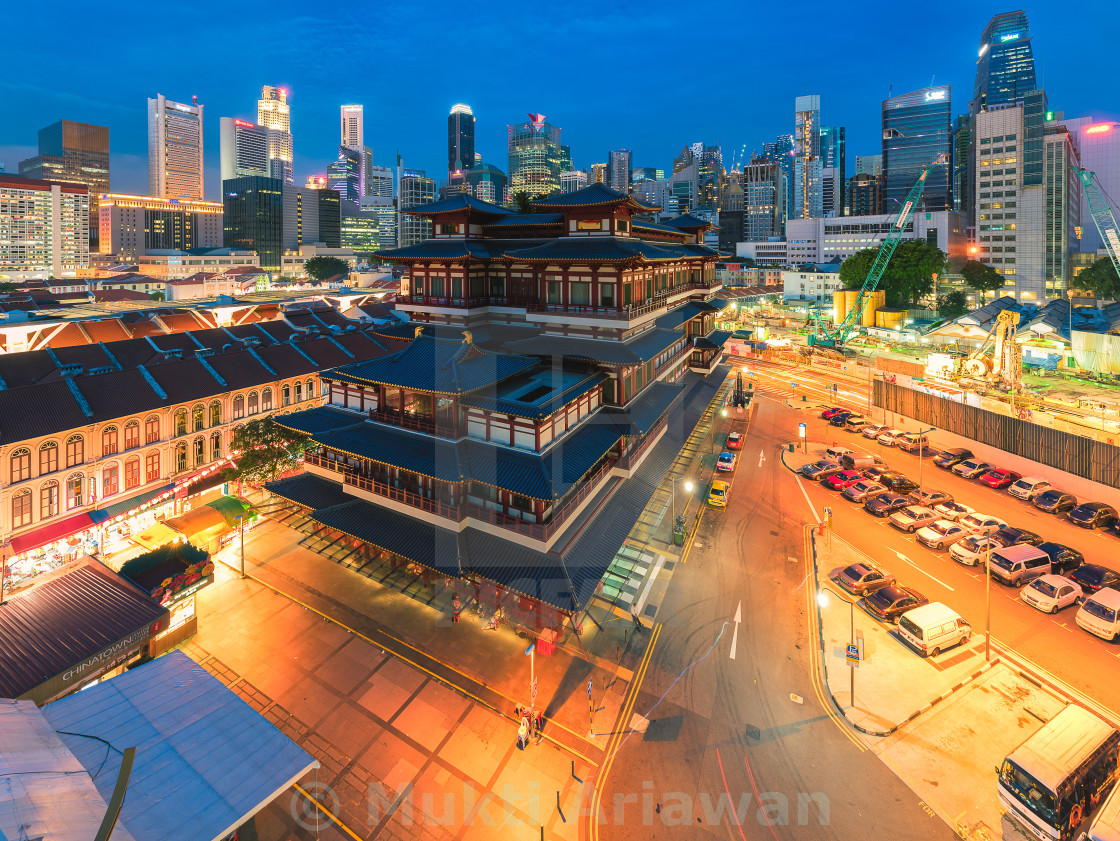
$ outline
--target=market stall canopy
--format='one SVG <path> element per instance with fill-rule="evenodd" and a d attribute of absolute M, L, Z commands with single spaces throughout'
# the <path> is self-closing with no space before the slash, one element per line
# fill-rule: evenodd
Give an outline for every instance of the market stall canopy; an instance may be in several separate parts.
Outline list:
<path fill-rule="evenodd" d="M 186 541 L 200 546 L 229 529 L 237 526 L 242 517 L 248 518 L 253 508 L 234 496 L 223 496 L 185 513 L 156 524 L 131 539 L 148 549 L 154 549 L 176 541 Z"/>
<path fill-rule="evenodd" d="M 179 540 L 183 536 L 179 532 L 162 522 L 158 522 L 138 534 L 132 535 L 131 539 L 146 549 L 151 550 Z"/>
<path fill-rule="evenodd" d="M 99 792 L 106 800 L 111 796 L 120 768 L 120 756 L 111 750 L 106 754 L 105 744 L 136 746 L 136 757 L 120 819 L 137 841 L 217 841 L 227 836 L 319 764 L 311 756 L 185 654 L 175 651 L 44 708 L 47 721 L 62 735 L 63 742 L 93 778 Z"/>

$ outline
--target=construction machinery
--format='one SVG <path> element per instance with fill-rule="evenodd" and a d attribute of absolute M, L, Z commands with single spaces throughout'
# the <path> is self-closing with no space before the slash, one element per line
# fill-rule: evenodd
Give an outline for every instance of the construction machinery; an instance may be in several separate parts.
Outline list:
<path fill-rule="evenodd" d="M 1102 191 L 1095 181 L 1095 173 L 1070 165 L 1081 181 L 1091 213 L 1117 274 L 1120 275 L 1120 228 L 1110 207 Z"/>
<path fill-rule="evenodd" d="M 1017 390 L 1021 382 L 1022 364 L 1022 350 L 1015 338 L 1021 313 L 1011 310 L 1002 310 L 998 315 L 984 340 L 961 364 L 962 377 L 999 385 L 1010 390 Z"/>
<path fill-rule="evenodd" d="M 902 238 L 908 223 L 923 194 L 927 178 L 933 167 L 948 162 L 948 156 L 944 154 L 926 166 L 909 192 L 879 249 L 871 268 L 853 304 L 838 325 L 831 328 L 825 325 L 818 312 L 815 331 L 807 338 L 811 347 L 837 350 L 856 332 L 869 298 L 877 288 L 892 256 Z"/>

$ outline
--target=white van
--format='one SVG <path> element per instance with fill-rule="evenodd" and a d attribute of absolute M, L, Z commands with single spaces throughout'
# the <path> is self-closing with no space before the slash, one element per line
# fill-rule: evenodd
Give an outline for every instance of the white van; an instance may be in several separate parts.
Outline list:
<path fill-rule="evenodd" d="M 1111 641 L 1120 637 L 1120 591 L 1112 588 L 1103 588 L 1085 599 L 1075 617 L 1076 623 L 1085 630 L 1103 639 Z"/>
<path fill-rule="evenodd" d="M 1101 807 L 1087 832 L 1080 836 L 1079 841 L 1120 841 L 1120 785 L 1117 785 Z"/>
<path fill-rule="evenodd" d="M 1011 485 L 1008 489 L 1009 494 L 1019 499 L 1029 501 L 1033 500 L 1036 496 L 1052 487 L 1048 481 L 1041 477 L 1034 476 L 1032 477 L 1024 477 Z"/>
<path fill-rule="evenodd" d="M 898 631 L 903 640 L 918 651 L 923 656 L 936 656 L 945 650 L 958 644 L 965 645 L 971 637 L 971 626 L 949 607 L 938 601 L 912 609 L 903 614 L 899 620 Z"/>
<path fill-rule="evenodd" d="M 1052 562 L 1049 555 L 1035 546 L 1020 544 L 993 551 L 991 555 L 991 572 L 992 578 L 1008 586 L 1019 587 L 1051 572 Z"/>
<path fill-rule="evenodd" d="M 929 442 L 925 434 L 906 433 L 900 436 L 896 440 L 896 446 L 905 451 L 910 452 L 918 451 L 920 449 L 926 450 L 929 449 Z"/>

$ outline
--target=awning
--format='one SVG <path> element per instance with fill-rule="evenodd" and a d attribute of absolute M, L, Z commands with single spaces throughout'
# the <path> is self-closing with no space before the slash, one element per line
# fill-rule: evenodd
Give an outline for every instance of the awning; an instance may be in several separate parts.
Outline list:
<path fill-rule="evenodd" d="M 68 537 L 104 522 L 110 515 L 104 510 L 95 510 L 74 515 L 12 538 L 10 546 L 13 554 L 19 554 Z"/>
<path fill-rule="evenodd" d="M 188 541 L 201 546 L 234 527 L 252 511 L 251 506 L 232 496 L 224 496 L 175 517 L 169 518 L 132 537 L 133 541 L 148 549 L 154 549 L 176 541 Z"/>
<path fill-rule="evenodd" d="M 175 485 L 171 484 L 150 489 L 128 499 L 119 501 L 105 507 L 104 512 L 109 519 L 128 513 L 163 494 L 174 490 Z"/>
<path fill-rule="evenodd" d="M 148 550 L 152 550 L 176 541 L 183 537 L 179 532 L 161 522 L 157 522 L 142 532 L 132 535 L 131 540 Z"/>

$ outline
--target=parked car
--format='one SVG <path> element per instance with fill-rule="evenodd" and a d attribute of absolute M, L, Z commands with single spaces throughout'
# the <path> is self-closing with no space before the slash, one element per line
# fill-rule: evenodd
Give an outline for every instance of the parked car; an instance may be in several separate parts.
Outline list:
<path fill-rule="evenodd" d="M 914 648 L 923 656 L 938 656 L 941 652 L 958 644 L 965 645 L 971 637 L 971 625 L 943 603 L 930 603 L 905 612 L 899 619 L 898 628 L 900 638 Z"/>
<path fill-rule="evenodd" d="M 842 411 L 833 415 L 828 421 L 831 426 L 838 427 L 844 427 L 849 417 L 851 417 L 854 413 L 847 411 Z"/>
<path fill-rule="evenodd" d="M 880 434 L 881 434 L 891 428 L 885 425 L 871 423 L 862 430 L 863 436 L 873 440 L 878 438 Z"/>
<path fill-rule="evenodd" d="M 827 420 L 836 414 L 846 410 L 842 407 L 828 407 L 821 411 L 820 417 Z"/>
<path fill-rule="evenodd" d="M 954 496 L 946 492 L 929 489 L 924 490 L 915 490 L 909 495 L 913 502 L 932 508 L 942 503 L 951 502 Z"/>
<path fill-rule="evenodd" d="M 743 447 L 744 437 L 739 431 L 731 431 L 727 437 L 726 446 L 730 449 L 739 450 Z"/>
<path fill-rule="evenodd" d="M 1005 526 L 991 534 L 993 539 L 1003 547 L 1008 547 L 1021 544 L 1028 544 L 1033 546 L 1037 546 L 1043 542 L 1043 538 L 1038 534 L 1025 529 L 1009 526 Z"/>
<path fill-rule="evenodd" d="M 1049 481 L 1040 477 L 1033 476 L 1021 478 L 1008 487 L 1008 493 L 1016 498 L 1027 501 L 1031 501 L 1038 495 L 1051 487 Z"/>
<path fill-rule="evenodd" d="M 810 463 L 802 466 L 801 472 L 804 477 L 815 480 L 822 478 L 835 472 L 839 472 L 842 468 L 837 462 L 825 459 Z"/>
<path fill-rule="evenodd" d="M 909 500 L 904 495 L 888 492 L 864 502 L 864 510 L 876 517 L 886 517 L 910 504 Z"/>
<path fill-rule="evenodd" d="M 978 512 L 974 512 L 959 519 L 959 522 L 968 529 L 971 533 L 981 535 L 990 535 L 1007 525 L 1005 522 L 998 518 Z"/>
<path fill-rule="evenodd" d="M 993 550 L 990 559 L 990 574 L 993 579 L 1007 586 L 1019 587 L 1035 579 L 1052 572 L 1052 566 L 1049 556 L 1036 546 L 1021 543 Z"/>
<path fill-rule="evenodd" d="M 902 614 L 912 609 L 928 603 L 928 599 L 917 591 L 911 588 L 892 585 L 880 589 L 862 598 L 856 603 L 869 614 L 880 621 L 896 624 Z"/>
<path fill-rule="evenodd" d="M 1087 595 L 1109 587 L 1115 588 L 1120 587 L 1120 573 L 1097 564 L 1085 563 L 1067 576 L 1080 586 Z"/>
<path fill-rule="evenodd" d="M 975 566 L 983 563 L 988 555 L 989 551 L 993 551 L 999 548 L 998 544 L 993 541 L 991 537 L 973 534 L 951 545 L 949 551 L 949 556 L 956 561 L 967 566 Z"/>
<path fill-rule="evenodd" d="M 865 417 L 859 416 L 852 416 L 847 419 L 844 425 L 846 431 L 854 433 L 862 432 L 862 430 L 871 424 Z"/>
<path fill-rule="evenodd" d="M 876 456 L 859 454 L 853 452 L 843 455 L 840 459 L 841 465 L 847 470 L 862 470 L 873 467 L 880 467 L 885 468 L 885 462 Z"/>
<path fill-rule="evenodd" d="M 725 451 L 720 454 L 717 460 L 716 467 L 717 471 L 724 472 L 732 472 L 736 465 L 736 456 L 730 452 Z"/>
<path fill-rule="evenodd" d="M 1051 559 L 1052 571 L 1056 574 L 1067 575 L 1082 566 L 1084 562 L 1084 555 L 1077 550 L 1059 543 L 1049 542 L 1044 542 L 1038 545 L 1039 549 L 1047 553 Z"/>
<path fill-rule="evenodd" d="M 1112 641 L 1120 638 L 1120 591 L 1110 588 L 1103 588 L 1085 599 L 1075 616 L 1076 623 L 1085 630 L 1105 640 Z M 1108 836 L 1101 835 L 1102 840 Z"/>
<path fill-rule="evenodd" d="M 895 576 L 874 564 L 868 563 L 857 563 L 848 566 L 835 568 L 829 574 L 829 579 L 838 586 L 852 595 L 861 596 L 894 583 Z"/>
<path fill-rule="evenodd" d="M 878 443 L 884 446 L 894 446 L 898 438 L 906 433 L 905 431 L 897 428 L 888 428 L 881 431 L 876 439 Z"/>
<path fill-rule="evenodd" d="M 945 469 L 951 469 L 956 465 L 964 461 L 972 458 L 973 454 L 970 450 L 962 448 L 953 448 L 951 449 L 943 450 L 933 459 L 933 463 L 939 467 Z"/>
<path fill-rule="evenodd" d="M 907 493 L 918 488 L 917 484 L 900 473 L 892 472 L 883 474 L 878 481 L 889 489 L 897 493 Z"/>
<path fill-rule="evenodd" d="M 728 482 L 721 480 L 714 480 L 711 485 L 707 501 L 708 504 L 714 507 L 726 507 L 730 486 Z"/>
<path fill-rule="evenodd" d="M 931 524 L 937 520 L 937 515 L 932 509 L 917 505 L 910 505 L 892 514 L 889 519 L 892 526 L 908 533 L 913 533 L 923 527 Z"/>
<path fill-rule="evenodd" d="M 951 468 L 952 472 L 967 479 L 974 479 L 986 473 L 995 466 L 989 463 L 973 459 L 968 459 L 957 464 Z"/>
<path fill-rule="evenodd" d="M 873 466 L 862 469 L 862 473 L 864 477 L 873 481 L 877 482 L 890 471 L 884 466 Z"/>
<path fill-rule="evenodd" d="M 979 477 L 979 481 L 989 487 L 996 489 L 1001 489 L 1006 488 L 1023 478 L 1020 473 L 1001 468 L 996 468 L 991 470 L 987 473 Z"/>
<path fill-rule="evenodd" d="M 1040 577 L 1031 582 L 1020 591 L 1020 597 L 1023 602 L 1043 612 L 1052 614 L 1080 600 L 1083 594 L 1080 586 L 1073 581 L 1058 574 L 1051 573 Z"/>
<path fill-rule="evenodd" d="M 968 531 L 958 524 L 949 520 L 940 519 L 918 530 L 916 537 L 918 541 L 934 549 L 939 551 L 970 535 Z"/>
<path fill-rule="evenodd" d="M 974 513 L 974 509 L 969 506 L 953 501 L 947 501 L 934 506 L 934 510 L 944 519 L 950 520 L 956 522 L 970 514 Z"/>
<path fill-rule="evenodd" d="M 845 489 L 850 485 L 863 481 L 863 477 L 861 473 L 857 471 L 851 471 L 844 470 L 827 477 L 821 481 L 821 485 L 832 490 L 840 491 Z"/>
<path fill-rule="evenodd" d="M 929 451 L 930 446 L 927 436 L 923 434 L 913 433 L 906 433 L 896 439 L 895 444 L 898 448 L 908 452 L 924 452 Z"/>
<path fill-rule="evenodd" d="M 853 502 L 862 503 L 889 492 L 886 487 L 876 482 L 865 478 L 847 486 L 843 491 L 843 496 Z"/>
<path fill-rule="evenodd" d="M 854 451 L 848 448 L 837 446 L 831 446 L 826 449 L 826 457 L 835 460 L 839 462 L 845 455 L 850 455 L 854 454 Z"/>
<path fill-rule="evenodd" d="M 1110 505 L 1100 502 L 1087 502 L 1077 506 L 1068 512 L 1067 516 L 1070 521 L 1079 526 L 1090 529 L 1102 527 L 1107 528 L 1117 522 L 1117 510 Z"/>
<path fill-rule="evenodd" d="M 1050 513 L 1063 513 L 1071 510 L 1077 506 L 1077 500 L 1073 495 L 1054 488 L 1051 488 L 1037 495 L 1033 501 L 1033 505 L 1040 510 Z"/>

